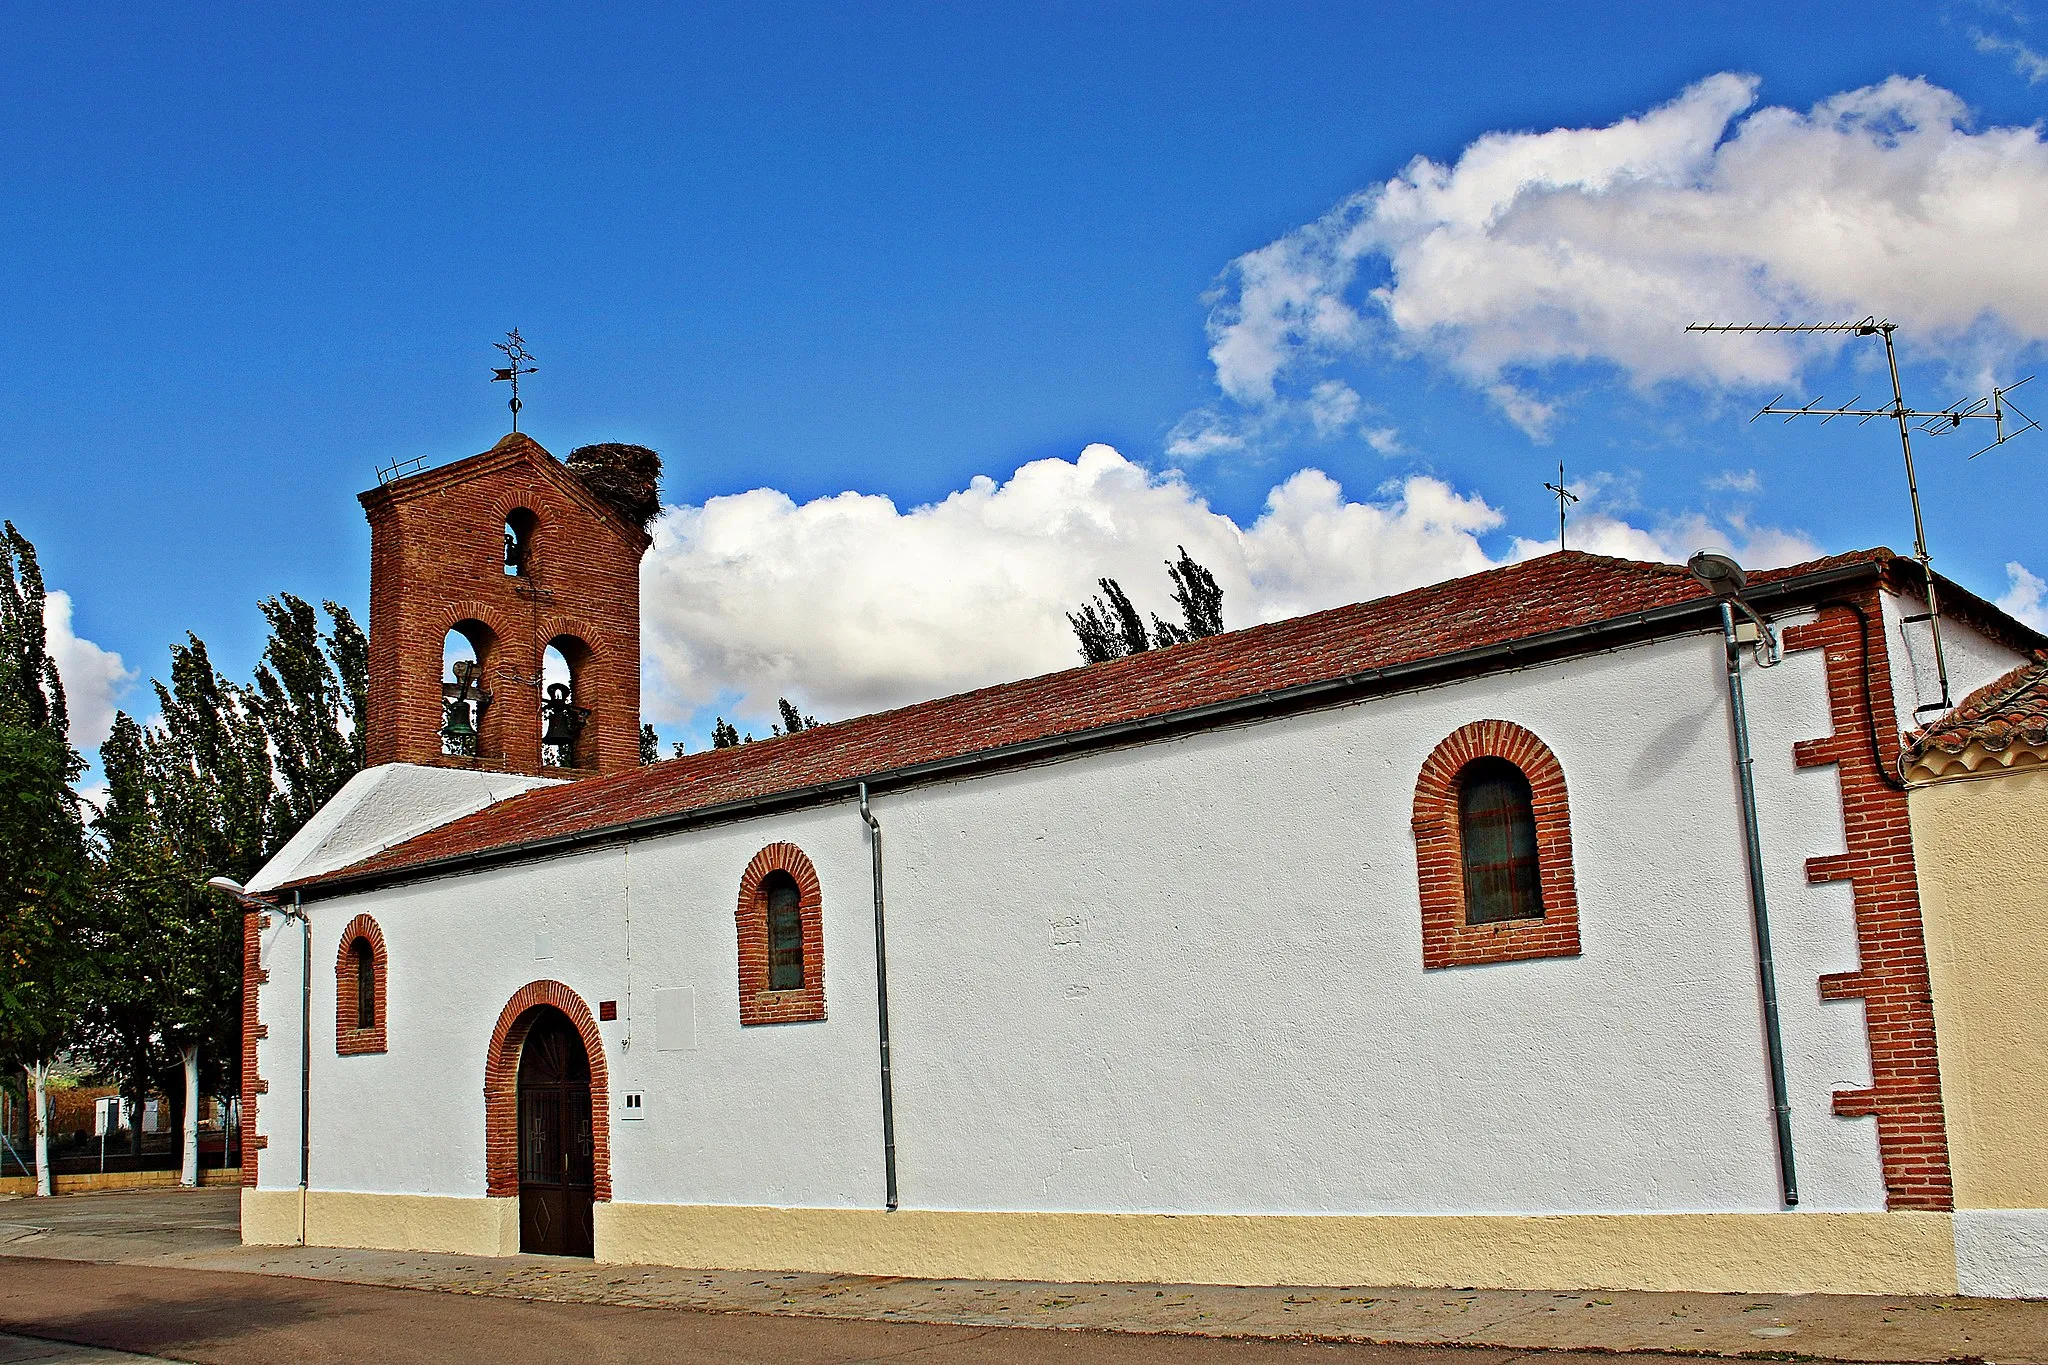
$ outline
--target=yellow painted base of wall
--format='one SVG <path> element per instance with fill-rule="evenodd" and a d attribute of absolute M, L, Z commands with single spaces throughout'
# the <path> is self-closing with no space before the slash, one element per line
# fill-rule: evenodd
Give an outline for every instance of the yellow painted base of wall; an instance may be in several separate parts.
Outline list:
<path fill-rule="evenodd" d="M 1338 1285 L 1778 1293 L 1954 1294 L 1959 1289 L 1952 1218 L 1945 1213 L 1737 1213 L 1513 1216 L 1236 1216 L 842 1210 L 600 1203 L 594 1211 L 597 1261 L 743 1270 L 842 1273 L 923 1278 L 1097 1282 Z M 506 1256 L 518 1251 L 517 1200 L 312 1192 L 306 1210 L 307 1244 Z M 243 1191 L 243 1241 L 252 1245 L 298 1242 L 297 1191 Z"/>
<path fill-rule="evenodd" d="M 174 1170 L 150 1171 L 66 1174 L 54 1174 L 52 1194 L 61 1195 L 105 1191 L 170 1188 L 178 1187 L 181 1173 Z M 240 1184 L 241 1174 L 239 1168 L 204 1168 L 199 1173 L 200 1185 L 207 1187 L 231 1186 Z M 35 1196 L 37 1180 L 32 1176 L 0 1178 L 0 1195 Z"/>
<path fill-rule="evenodd" d="M 301 1241 L 301 1196 L 298 1190 L 281 1191 L 244 1188 L 241 1193 L 240 1208 L 241 1239 L 245 1245 L 298 1245 Z"/>
<path fill-rule="evenodd" d="M 499 1256 L 516 1254 L 519 1248 L 518 1200 L 314 1191 L 306 1196 L 303 1239 L 305 1245 Z M 244 1190 L 242 1200 L 242 1241 L 252 1245 L 300 1245 L 300 1192 Z"/>
<path fill-rule="evenodd" d="M 1950 1218 L 1940 1213 L 1482 1216 L 1194 1216 L 787 1209 L 611 1203 L 597 1205 L 595 1228 L 599 1260 L 712 1268 L 819 1271 L 928 1278 L 1259 1284 L 1593 1288 L 1727 1292 L 1955 1293 L 1957 1280 Z"/>

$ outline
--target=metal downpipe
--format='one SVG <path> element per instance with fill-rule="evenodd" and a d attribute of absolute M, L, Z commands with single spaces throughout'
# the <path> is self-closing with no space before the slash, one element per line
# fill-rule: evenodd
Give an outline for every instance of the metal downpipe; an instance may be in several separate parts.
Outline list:
<path fill-rule="evenodd" d="M 867 785 L 863 780 L 858 787 L 859 811 L 870 833 L 872 867 L 880 1084 L 887 1211 L 895 1211 L 899 1205 L 887 977 L 883 856 L 883 833 L 878 820 L 870 808 Z"/>
<path fill-rule="evenodd" d="M 1798 1199 L 1790 1108 L 1769 923 L 1748 728 L 1733 605 L 1724 599 L 1721 609 L 1732 724 L 1746 848 L 1747 875 L 1758 961 L 1758 975 L 1772 1096 L 1776 1152 L 1783 1205 L 1796 1208 Z"/>

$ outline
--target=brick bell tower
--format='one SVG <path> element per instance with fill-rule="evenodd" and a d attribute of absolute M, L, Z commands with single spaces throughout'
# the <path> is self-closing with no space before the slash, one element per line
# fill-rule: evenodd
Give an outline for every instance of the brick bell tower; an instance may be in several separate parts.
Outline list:
<path fill-rule="evenodd" d="M 566 777 L 614 772 L 639 765 L 639 562 L 651 542 L 645 528 L 658 508 L 659 457 L 642 447 L 611 445 L 581 447 L 565 465 L 527 436 L 513 433 L 482 454 L 388 481 L 360 496 L 372 533 L 367 760 L 372 765 L 398 762 Z M 443 652 L 456 635 L 475 659 L 448 666 Z M 542 678 L 550 647 L 568 675 Z"/>

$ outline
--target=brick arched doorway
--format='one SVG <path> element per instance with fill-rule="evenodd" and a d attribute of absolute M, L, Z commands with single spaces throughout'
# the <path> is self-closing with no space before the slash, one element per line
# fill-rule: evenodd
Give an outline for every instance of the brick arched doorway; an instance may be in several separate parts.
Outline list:
<path fill-rule="evenodd" d="M 494 1030 L 485 1074 L 487 1194 L 521 1199 L 522 1249 L 590 1255 L 590 1205 L 610 1199 L 608 1076 L 601 1039 L 594 1020 L 581 998 L 560 982 L 540 981 L 520 989 L 505 1006 Z"/>

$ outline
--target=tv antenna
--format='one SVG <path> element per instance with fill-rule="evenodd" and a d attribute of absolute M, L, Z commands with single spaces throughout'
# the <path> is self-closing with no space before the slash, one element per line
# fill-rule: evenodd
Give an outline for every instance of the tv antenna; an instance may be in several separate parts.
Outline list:
<path fill-rule="evenodd" d="M 1566 549 L 1565 538 L 1568 505 L 1580 502 L 1579 496 L 1569 491 L 1565 483 L 1565 464 L 1560 460 L 1558 468 L 1558 478 L 1556 483 L 1545 482 L 1544 487 L 1554 494 L 1558 503 L 1559 533 L 1559 548 L 1562 553 Z"/>
<path fill-rule="evenodd" d="M 1859 426 L 1877 418 L 1892 418 L 1898 429 L 1914 523 L 1914 559 L 1923 569 L 1928 611 L 1904 618 L 1907 623 L 1925 620 L 1929 625 L 1940 695 L 1938 701 L 1916 707 L 1913 715 L 1950 709 L 1952 702 L 1943 645 L 1937 587 L 1926 542 L 1910 437 L 1914 425 L 1929 436 L 1951 433 L 1970 420 L 1993 420 L 1993 441 L 1971 455 L 1972 459 L 2042 425 L 2012 405 L 2008 395 L 2032 379 L 2031 375 L 2003 388 L 1993 387 L 1989 396 L 1966 399 L 1939 410 L 1909 409 L 1903 398 L 1894 339 L 1897 325 L 1871 315 L 1858 322 L 1779 324 L 1690 324 L 1686 331 L 1708 333 L 1829 333 L 1881 338 L 1885 351 L 1893 397 L 1890 406 L 1859 407 L 1860 394 L 1839 407 L 1826 407 L 1820 397 L 1800 406 L 1784 406 L 1782 393 L 1752 416 L 1779 415 L 1788 423 L 1803 417 L 1819 417 L 1823 425 L 1838 417 L 1857 417 Z M 2008 416 L 2019 424 L 2008 430 Z"/>
<path fill-rule="evenodd" d="M 507 367 L 494 368 L 493 382 L 509 381 L 511 385 L 510 407 L 513 433 L 518 431 L 518 419 L 522 406 L 518 393 L 519 377 L 536 372 L 538 368 L 528 363 L 534 358 L 527 350 L 517 328 L 507 332 L 507 341 L 492 344 L 506 354 L 509 363 Z"/>

